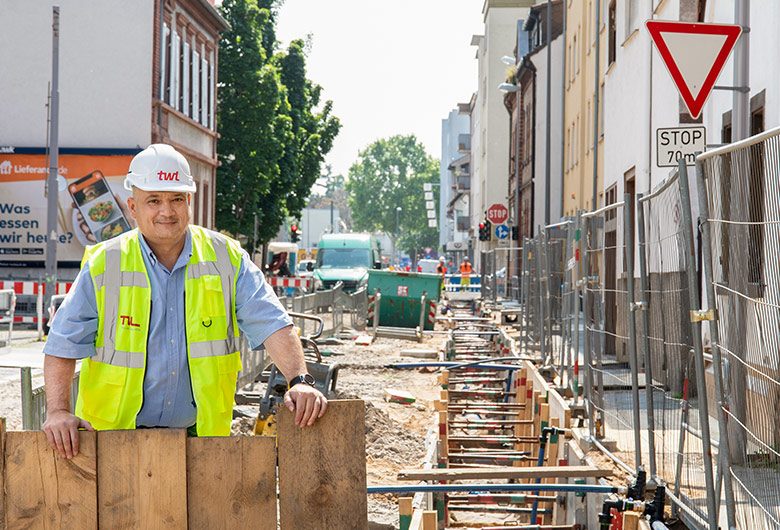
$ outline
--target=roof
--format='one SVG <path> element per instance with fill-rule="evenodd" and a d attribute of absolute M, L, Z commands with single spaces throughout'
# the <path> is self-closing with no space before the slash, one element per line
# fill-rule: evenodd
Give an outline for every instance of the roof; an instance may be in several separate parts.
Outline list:
<path fill-rule="evenodd" d="M 216 23 L 218 27 L 219 31 L 226 31 L 232 28 L 225 18 L 221 15 L 219 11 L 212 3 L 207 0 L 195 0 L 205 11 L 209 13 Z"/>

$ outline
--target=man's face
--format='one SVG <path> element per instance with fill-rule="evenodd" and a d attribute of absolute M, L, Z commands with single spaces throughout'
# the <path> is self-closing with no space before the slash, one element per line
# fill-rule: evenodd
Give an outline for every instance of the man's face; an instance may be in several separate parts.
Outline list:
<path fill-rule="evenodd" d="M 169 192 L 147 191 L 134 187 L 132 196 L 128 200 L 128 205 L 131 215 L 138 225 L 140 231 L 148 241 L 156 243 L 175 242 L 184 237 L 190 221 L 190 209 L 191 195 L 183 192 Z"/>

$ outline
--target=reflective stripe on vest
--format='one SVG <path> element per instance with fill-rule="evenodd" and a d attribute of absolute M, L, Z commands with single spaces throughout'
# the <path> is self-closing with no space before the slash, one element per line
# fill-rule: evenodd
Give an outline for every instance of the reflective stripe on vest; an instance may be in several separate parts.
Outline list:
<path fill-rule="evenodd" d="M 142 254 L 137 229 L 89 249 L 85 254 L 85 261 L 89 261 L 99 314 L 95 357 L 83 360 L 76 414 L 91 422 L 96 429 L 132 429 L 143 402 L 143 383 L 151 306 L 151 287 Z M 241 367 L 234 300 L 235 280 L 241 261 L 241 251 L 238 243 L 218 234 L 196 226 L 190 226 L 193 253 L 185 271 L 185 320 L 189 369 L 197 412 L 198 435 L 229 435 L 234 391 L 238 372 Z"/>

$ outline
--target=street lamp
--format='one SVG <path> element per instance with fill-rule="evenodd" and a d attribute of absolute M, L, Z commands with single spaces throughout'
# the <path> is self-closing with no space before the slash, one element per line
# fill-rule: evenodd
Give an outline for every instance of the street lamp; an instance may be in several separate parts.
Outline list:
<path fill-rule="evenodd" d="M 521 186 L 520 167 L 520 159 L 519 155 L 520 149 L 520 136 L 519 131 L 515 128 L 514 133 L 515 139 L 514 176 L 515 180 L 514 207 L 512 213 L 513 221 L 517 231 L 519 241 L 522 237 L 520 232 L 521 220 L 521 209 L 520 205 L 521 197 L 520 190 Z M 518 85 L 504 82 L 498 86 L 499 90 L 508 93 L 515 93 L 515 111 L 519 118 L 521 111 L 520 107 L 521 93 Z M 517 249 L 515 261 L 515 275 L 520 277 L 521 259 L 521 252 Z M 510 115 L 510 138 L 512 134 L 512 118 Z"/>

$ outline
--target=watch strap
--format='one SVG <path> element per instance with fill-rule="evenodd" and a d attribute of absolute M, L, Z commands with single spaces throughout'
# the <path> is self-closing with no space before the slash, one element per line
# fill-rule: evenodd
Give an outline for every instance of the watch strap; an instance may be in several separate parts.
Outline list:
<path fill-rule="evenodd" d="M 288 387 L 291 388 L 296 385 L 302 383 L 307 384 L 311 386 L 315 386 L 314 379 L 311 375 L 307 373 L 307 374 L 300 375 L 293 378 L 288 382 Z"/>

